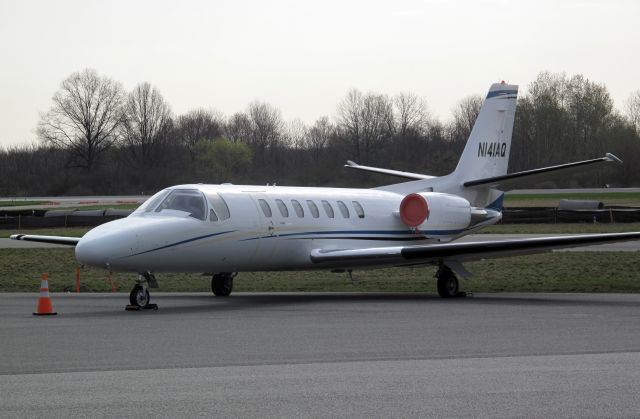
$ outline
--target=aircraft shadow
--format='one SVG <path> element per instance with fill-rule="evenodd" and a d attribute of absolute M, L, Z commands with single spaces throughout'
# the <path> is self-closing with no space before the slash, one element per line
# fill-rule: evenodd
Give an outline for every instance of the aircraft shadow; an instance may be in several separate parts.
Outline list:
<path fill-rule="evenodd" d="M 301 305 L 346 304 L 356 305 L 374 303 L 418 303 L 432 305 L 459 305 L 526 306 L 573 306 L 630 307 L 637 308 L 640 304 L 640 295 L 637 299 L 619 298 L 610 294 L 595 294 L 591 295 L 579 294 L 544 294 L 538 295 L 532 294 L 522 295 L 505 293 L 501 294 L 477 294 L 462 298 L 443 299 L 435 294 L 418 293 L 294 293 L 236 294 L 226 299 L 204 294 L 166 294 L 158 293 L 152 296 L 152 302 L 158 304 L 159 310 L 143 310 L 135 312 L 124 311 L 124 307 L 128 302 L 128 298 L 116 298 L 122 301 L 122 315 L 132 316 L 143 315 L 164 315 L 221 312 L 262 309 L 287 310 L 296 311 Z M 99 311 L 89 310 L 64 314 L 64 317 L 99 317 L 115 315 L 113 309 L 105 309 L 103 305 Z M 100 301 L 104 304 L 105 295 L 85 298 L 89 309 L 92 301 Z"/>

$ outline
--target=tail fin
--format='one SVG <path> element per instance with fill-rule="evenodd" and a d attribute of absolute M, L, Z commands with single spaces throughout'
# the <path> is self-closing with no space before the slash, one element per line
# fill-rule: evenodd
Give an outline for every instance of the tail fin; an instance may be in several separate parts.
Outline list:
<path fill-rule="evenodd" d="M 507 85 L 503 82 L 493 84 L 490 89 L 479 113 L 461 157 L 452 177 L 461 183 L 471 180 L 492 177 L 506 174 L 508 166 L 517 97 L 518 85 Z"/>

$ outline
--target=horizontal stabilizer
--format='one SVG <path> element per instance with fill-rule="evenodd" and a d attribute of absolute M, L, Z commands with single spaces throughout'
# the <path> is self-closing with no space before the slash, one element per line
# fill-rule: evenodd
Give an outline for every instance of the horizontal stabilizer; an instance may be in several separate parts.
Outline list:
<path fill-rule="evenodd" d="M 469 188 L 481 186 L 486 186 L 495 187 L 499 185 L 501 190 L 506 190 L 515 186 L 518 181 L 524 178 L 529 179 L 556 172 L 591 165 L 602 163 L 608 163 L 612 162 L 623 163 L 620 159 L 611 153 L 607 153 L 604 157 L 582 161 L 535 169 L 518 172 L 487 178 L 468 181 L 462 185 Z"/>
<path fill-rule="evenodd" d="M 44 243 L 65 245 L 74 246 L 79 242 L 80 238 L 76 237 L 53 236 L 37 235 L 16 234 L 9 237 L 13 240 L 18 240 L 38 242 Z"/>
<path fill-rule="evenodd" d="M 409 172 L 399 171 L 388 169 L 360 165 L 350 160 L 343 166 L 347 168 L 377 173 L 389 175 L 414 180 L 431 179 L 435 177 L 433 176 L 413 173 Z"/>

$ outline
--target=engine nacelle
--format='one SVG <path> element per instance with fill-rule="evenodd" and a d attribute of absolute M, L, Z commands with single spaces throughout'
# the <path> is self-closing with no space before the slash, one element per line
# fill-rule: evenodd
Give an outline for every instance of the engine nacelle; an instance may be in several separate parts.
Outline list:
<path fill-rule="evenodd" d="M 399 214 L 403 223 L 409 227 L 424 231 L 460 230 L 466 228 L 471 224 L 472 208 L 469 202 L 465 199 L 455 195 L 433 192 L 424 192 L 420 193 L 413 193 L 404 197 L 400 204 Z"/>

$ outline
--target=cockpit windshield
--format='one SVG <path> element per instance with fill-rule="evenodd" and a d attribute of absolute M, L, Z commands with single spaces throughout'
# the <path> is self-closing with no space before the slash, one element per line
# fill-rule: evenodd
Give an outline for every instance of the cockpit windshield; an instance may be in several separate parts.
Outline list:
<path fill-rule="evenodd" d="M 182 214 L 201 220 L 204 220 L 206 212 L 206 205 L 204 196 L 200 191 L 192 189 L 175 189 L 173 190 L 167 189 L 156 194 L 135 211 L 134 215 L 153 214 L 165 214 L 174 213 L 175 215 Z"/>
<path fill-rule="evenodd" d="M 201 192 L 195 190 L 181 189 L 177 189 L 171 191 L 158 206 L 154 211 L 155 213 L 159 213 L 165 210 L 169 210 L 186 212 L 192 217 L 200 220 L 204 220 L 206 212 L 206 208 L 205 199 Z"/>
<path fill-rule="evenodd" d="M 170 193 L 170 189 L 165 189 L 155 194 L 149 198 L 132 213 L 132 215 L 143 215 L 141 214 L 152 212 L 163 199 Z"/>

